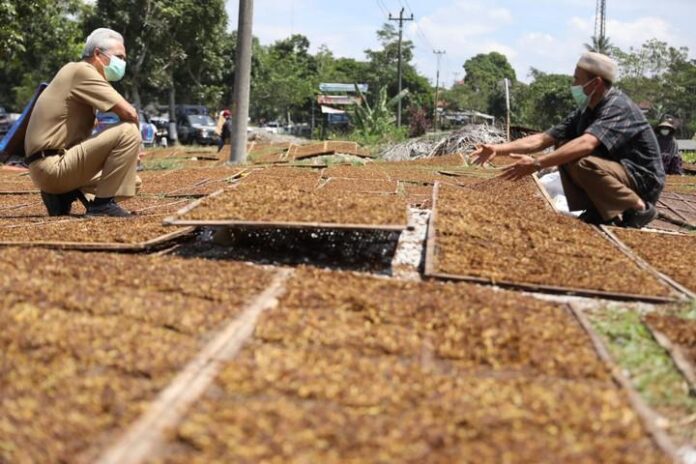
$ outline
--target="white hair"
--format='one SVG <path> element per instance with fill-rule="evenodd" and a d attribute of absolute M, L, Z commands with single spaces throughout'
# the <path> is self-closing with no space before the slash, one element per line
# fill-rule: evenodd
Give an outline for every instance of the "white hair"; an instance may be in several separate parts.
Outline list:
<path fill-rule="evenodd" d="M 86 39 L 85 45 L 82 56 L 84 58 L 91 57 L 96 49 L 106 50 L 112 47 L 116 43 L 124 43 L 123 35 L 113 30 L 106 28 L 97 28 Z"/>

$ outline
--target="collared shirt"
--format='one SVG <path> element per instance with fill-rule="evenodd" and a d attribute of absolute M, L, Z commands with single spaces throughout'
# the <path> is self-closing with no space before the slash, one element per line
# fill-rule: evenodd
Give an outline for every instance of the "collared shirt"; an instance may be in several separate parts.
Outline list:
<path fill-rule="evenodd" d="M 679 153 L 676 141 L 673 135 L 664 136 L 664 135 L 658 133 L 657 138 L 661 154 L 661 156 L 664 168 L 666 174 L 675 175 L 679 175 L 683 174 L 682 158 Z"/>
<path fill-rule="evenodd" d="M 95 109 L 104 112 L 109 110 L 124 99 L 91 64 L 83 61 L 66 64 L 60 69 L 51 82 L 38 99 L 29 121 L 25 138 L 25 152 L 28 156 L 41 150 L 54 149 L 69 149 L 90 137 L 95 121 Z"/>
<path fill-rule="evenodd" d="M 637 193 L 645 200 L 654 203 L 659 197 L 666 181 L 657 140 L 652 128 L 638 106 L 619 90 L 612 87 L 601 101 L 593 110 L 589 108 L 585 111 L 575 110 L 561 123 L 546 132 L 557 141 L 568 141 L 579 137 L 586 133 L 594 135 L 601 143 L 593 155 L 621 163 L 624 166 L 635 186 Z"/>

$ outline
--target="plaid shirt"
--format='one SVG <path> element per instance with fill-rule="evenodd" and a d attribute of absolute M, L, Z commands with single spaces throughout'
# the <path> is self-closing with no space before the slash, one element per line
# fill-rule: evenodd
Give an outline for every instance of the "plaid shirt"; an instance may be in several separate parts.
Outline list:
<path fill-rule="evenodd" d="M 637 105 L 619 90 L 612 88 L 607 93 L 602 101 L 593 109 L 588 108 L 586 111 L 576 110 L 561 123 L 546 132 L 558 142 L 575 139 L 586 133 L 594 135 L 601 144 L 593 155 L 621 163 L 626 169 L 636 188 L 637 193 L 645 200 L 653 203 L 657 201 L 665 183 L 665 175 L 657 140 L 652 128 Z"/>

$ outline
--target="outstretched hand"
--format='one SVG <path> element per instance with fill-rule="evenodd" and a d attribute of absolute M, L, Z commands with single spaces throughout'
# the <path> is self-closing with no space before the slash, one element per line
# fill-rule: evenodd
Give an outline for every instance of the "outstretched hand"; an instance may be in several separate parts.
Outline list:
<path fill-rule="evenodd" d="M 489 144 L 480 144 L 477 148 L 471 155 L 473 159 L 474 164 L 482 165 L 488 162 L 494 158 L 497 154 L 496 150 L 495 145 Z"/>
<path fill-rule="evenodd" d="M 508 180 L 512 180 L 514 181 L 519 180 L 536 172 L 538 168 L 533 157 L 525 155 L 511 154 L 510 156 L 519 160 L 517 162 L 503 168 L 502 173 L 499 177 Z"/>

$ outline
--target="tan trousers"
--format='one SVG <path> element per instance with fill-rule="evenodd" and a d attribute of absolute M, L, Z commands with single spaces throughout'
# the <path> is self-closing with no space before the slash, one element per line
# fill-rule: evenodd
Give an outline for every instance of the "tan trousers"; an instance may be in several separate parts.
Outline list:
<path fill-rule="evenodd" d="M 30 165 L 30 174 L 34 182 L 42 191 L 55 194 L 65 193 L 77 189 L 97 197 L 106 198 L 112 197 L 125 198 L 134 196 L 136 192 L 136 166 L 141 144 L 141 135 L 137 124 L 124 122 L 113 126 L 75 146 L 66 151 L 62 156 L 53 156 L 38 160 Z"/>
<path fill-rule="evenodd" d="M 625 168 L 620 163 L 594 156 L 588 156 L 561 166 L 560 171 L 563 187 L 568 203 L 570 211 L 586 210 L 593 207 L 598 211 L 603 220 L 607 221 L 615 218 L 628 209 L 638 208 L 641 200 Z"/>

